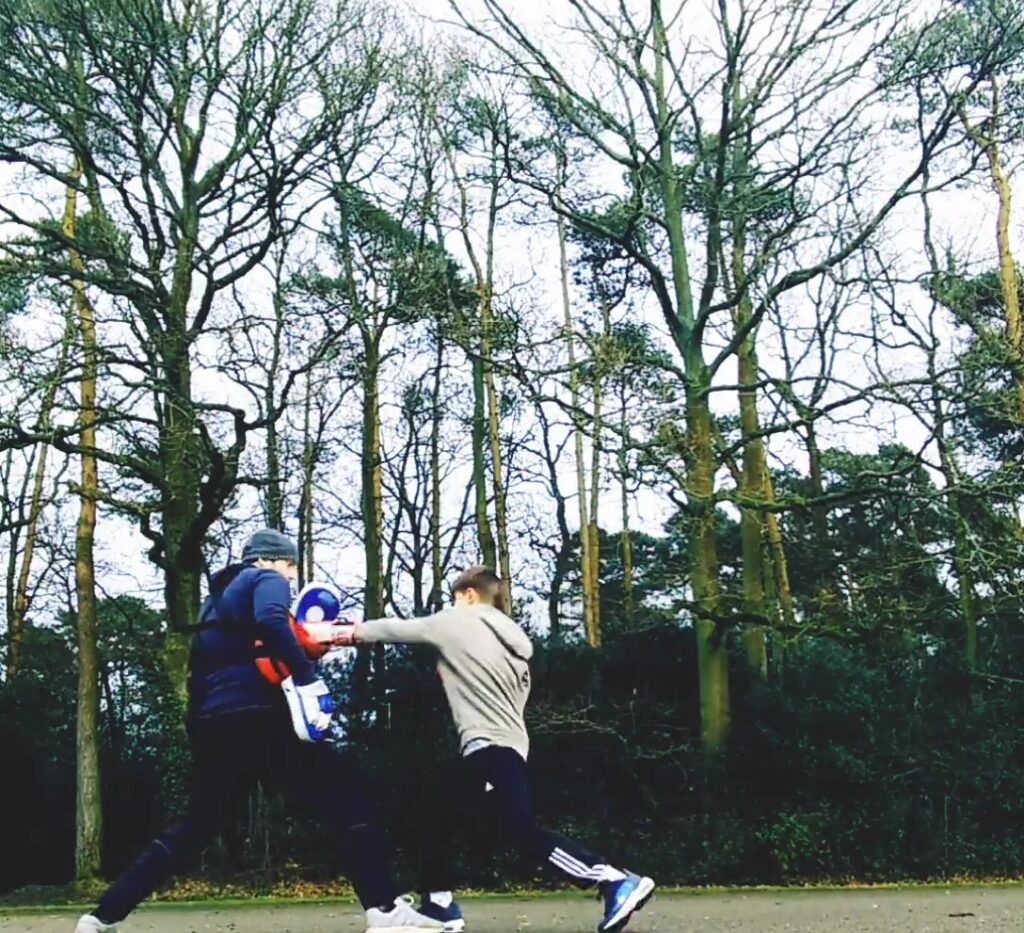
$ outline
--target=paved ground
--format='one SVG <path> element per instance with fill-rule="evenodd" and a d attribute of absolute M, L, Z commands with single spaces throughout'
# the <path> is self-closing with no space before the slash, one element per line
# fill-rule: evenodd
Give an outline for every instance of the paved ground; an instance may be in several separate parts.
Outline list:
<path fill-rule="evenodd" d="M 669 895 L 657 897 L 630 923 L 630 933 L 732 933 L 963 933 L 1022 933 L 1024 929 L 1024 888 L 953 889 L 890 891 L 738 893 L 719 895 Z M 141 910 L 124 924 L 122 933 L 362 933 L 362 916 L 353 906 L 309 906 L 248 907 L 201 910 L 153 907 Z M 468 933 L 591 933 L 598 918 L 597 903 L 577 897 L 512 900 L 469 900 L 464 903 Z M 66 913 L 6 915 L 0 910 L 0 933 L 72 933 L 75 916 Z"/>

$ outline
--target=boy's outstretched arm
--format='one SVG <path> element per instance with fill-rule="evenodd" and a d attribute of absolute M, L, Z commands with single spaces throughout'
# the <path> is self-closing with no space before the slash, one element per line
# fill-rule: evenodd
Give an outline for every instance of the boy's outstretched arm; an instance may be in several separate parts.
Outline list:
<path fill-rule="evenodd" d="M 334 644 L 360 644 L 377 643 L 400 644 L 428 644 L 439 646 L 444 639 L 443 626 L 445 615 L 443 611 L 433 616 L 404 620 L 396 619 L 385 619 L 371 620 L 351 626 L 351 631 L 341 632 L 335 640 Z"/>

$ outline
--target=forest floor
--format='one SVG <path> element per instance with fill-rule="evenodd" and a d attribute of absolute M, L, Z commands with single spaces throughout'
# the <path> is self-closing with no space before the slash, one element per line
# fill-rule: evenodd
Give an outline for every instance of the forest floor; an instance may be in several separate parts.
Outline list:
<path fill-rule="evenodd" d="M 665 894 L 655 897 L 628 927 L 631 933 L 819 933 L 968 933 L 1020 933 L 1024 928 L 1024 889 L 1017 887 L 924 887 L 895 890 L 749 891 L 699 894 Z M 363 914 L 355 905 L 340 902 L 312 904 L 251 902 L 247 904 L 198 905 L 176 904 L 150 905 L 139 910 L 123 926 L 123 933 L 362 933 Z M 540 897 L 477 897 L 463 901 L 468 933 L 587 933 L 594 930 L 600 914 L 596 901 L 582 896 L 544 896 Z M 76 913 L 68 908 L 21 910 L 0 908 L 0 933 L 72 933 Z"/>

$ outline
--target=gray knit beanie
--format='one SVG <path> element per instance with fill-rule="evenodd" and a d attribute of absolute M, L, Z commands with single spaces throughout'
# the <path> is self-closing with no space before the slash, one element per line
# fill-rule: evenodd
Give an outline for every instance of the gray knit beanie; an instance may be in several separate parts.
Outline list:
<path fill-rule="evenodd" d="M 287 560 L 298 563 L 298 551 L 293 541 L 283 533 L 271 528 L 264 528 L 254 533 L 246 542 L 243 548 L 242 557 L 243 562 L 252 562 L 258 559 L 273 560 Z"/>

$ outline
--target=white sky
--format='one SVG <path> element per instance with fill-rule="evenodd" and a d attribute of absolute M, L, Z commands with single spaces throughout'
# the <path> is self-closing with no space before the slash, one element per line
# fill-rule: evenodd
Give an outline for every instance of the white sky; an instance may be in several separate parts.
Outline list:
<path fill-rule="evenodd" d="M 975 184 L 960 191 L 950 192 L 934 200 L 937 242 L 955 244 L 957 252 L 984 264 L 994 255 L 995 198 L 984 185 Z M 502 281 L 532 279 L 533 288 L 550 307 L 551 319 L 558 320 L 562 314 L 558 282 L 558 255 L 553 226 L 502 231 L 497 264 Z M 101 579 L 108 593 L 143 591 L 159 601 L 159 577 L 144 556 L 145 542 L 128 522 L 103 514 L 98 532 L 102 559 L 108 568 Z M 889 244 L 896 254 L 921 267 L 920 216 L 911 204 L 889 223 Z M 505 6 L 516 13 L 523 26 L 543 35 L 550 20 L 569 22 L 568 5 L 564 0 L 510 0 Z M 634 503 L 634 516 L 640 528 L 656 533 L 675 508 L 655 491 L 644 491 Z M 321 551 L 317 556 L 341 583 L 357 586 L 361 581 L 362 554 L 357 545 L 328 556 Z M 874 412 L 873 423 L 912 447 L 924 441 L 924 430 L 909 417 L 892 412 Z M 453 18 L 448 0 L 419 0 L 410 4 L 426 21 L 424 35 L 445 36 L 449 30 L 439 22 Z M 824 433 L 826 442 L 866 451 L 875 449 L 879 436 L 876 430 L 845 428 Z M 706 3 L 688 2 L 684 24 L 688 35 L 699 35 L 712 25 Z M 602 525 L 613 530 L 618 527 L 618 502 L 613 489 L 606 502 Z M 801 458 L 790 442 L 781 437 L 770 444 L 774 456 Z M 446 243 L 453 254 L 465 260 L 462 242 L 453 234 Z M 0 171 L 0 197 L 10 197 L 11 176 Z M 1021 226 L 1015 213 L 1013 231 L 1017 255 L 1022 253 Z M 660 317 L 648 303 L 642 312 L 652 324 L 660 327 Z M 468 12 L 484 10 L 481 0 L 467 0 L 463 5 Z M 572 463 L 566 461 L 564 490 L 572 488 Z M 253 294 L 266 294 L 254 277 L 249 286 Z M 881 174 L 899 169 L 897 163 L 879 167 Z M 477 41 L 460 34 L 459 46 Z M 762 357 L 762 364 L 771 369 L 772 361 Z M 574 524 L 575 509 L 570 505 L 570 522 Z M 730 380 L 735 370 L 731 365 L 726 371 Z"/>

